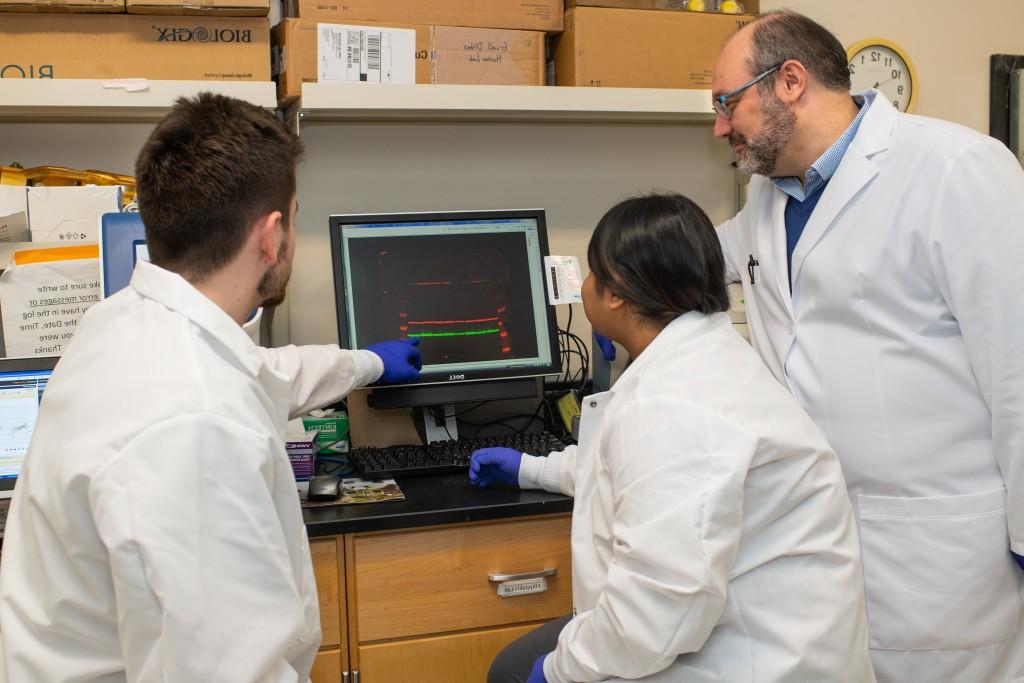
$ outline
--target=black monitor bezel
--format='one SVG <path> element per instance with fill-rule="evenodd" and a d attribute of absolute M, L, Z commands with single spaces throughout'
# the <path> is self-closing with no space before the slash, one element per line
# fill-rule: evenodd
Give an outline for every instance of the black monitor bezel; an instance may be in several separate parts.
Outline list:
<path fill-rule="evenodd" d="M 36 356 L 29 357 L 0 358 L 0 373 L 14 372 L 53 371 L 61 356 Z M 14 491 L 18 476 L 0 478 L 0 492 Z"/>
<path fill-rule="evenodd" d="M 343 348 L 347 348 L 349 343 L 348 311 L 344 287 L 346 281 L 344 261 L 342 257 L 342 226 L 346 224 L 359 224 L 461 220 L 532 219 L 536 221 L 538 238 L 543 268 L 543 257 L 549 255 L 545 214 L 544 209 L 520 209 L 516 210 L 478 210 L 431 212 L 411 212 L 364 214 L 334 214 L 329 217 L 329 227 L 338 335 L 338 343 Z M 486 369 L 459 373 L 459 378 L 454 378 L 446 371 L 438 373 L 423 373 L 418 382 L 399 386 L 455 385 L 465 382 L 473 382 L 531 377 L 555 376 L 561 374 L 561 359 L 558 348 L 558 331 L 554 307 L 550 302 L 547 287 L 543 292 L 549 336 L 549 347 L 551 362 L 547 365 L 520 369 L 514 368 L 504 370 Z"/>

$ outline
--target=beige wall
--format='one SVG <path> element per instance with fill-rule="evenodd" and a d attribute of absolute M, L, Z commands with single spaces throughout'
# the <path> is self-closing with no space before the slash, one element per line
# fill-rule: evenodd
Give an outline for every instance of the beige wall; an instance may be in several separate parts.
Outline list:
<path fill-rule="evenodd" d="M 987 134 L 989 110 L 989 55 L 999 53 L 1024 54 L 1024 0 L 959 1 L 953 0 L 760 0 L 762 11 L 787 8 L 808 15 L 836 34 L 846 48 L 863 38 L 882 37 L 895 42 L 907 51 L 916 68 L 919 84 L 919 96 L 914 112 L 957 122 Z"/>

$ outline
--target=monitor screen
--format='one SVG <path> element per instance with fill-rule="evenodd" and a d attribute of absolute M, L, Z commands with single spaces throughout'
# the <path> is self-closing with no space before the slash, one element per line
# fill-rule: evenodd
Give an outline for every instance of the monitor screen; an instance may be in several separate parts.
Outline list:
<path fill-rule="evenodd" d="M 419 338 L 424 363 L 419 384 L 426 384 L 543 376 L 560 372 L 554 311 L 548 303 L 543 270 L 543 256 L 548 254 L 544 210 L 532 210 L 330 216 L 330 229 L 340 345 L 347 348 L 362 348 L 379 341 L 410 337 Z"/>
<path fill-rule="evenodd" d="M 58 357 L 38 357 L 34 358 L 0 359 L 0 495 L 13 490 L 16 479 L 20 472 L 35 426 L 43 393 Z"/>

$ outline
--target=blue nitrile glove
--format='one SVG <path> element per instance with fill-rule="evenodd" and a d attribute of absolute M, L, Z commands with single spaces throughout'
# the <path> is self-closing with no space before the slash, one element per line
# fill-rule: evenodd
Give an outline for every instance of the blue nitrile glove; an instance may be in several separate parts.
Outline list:
<path fill-rule="evenodd" d="M 593 334 L 595 340 L 601 349 L 604 359 L 610 362 L 615 360 L 616 356 L 616 350 L 612 340 L 599 333 L 595 332 Z"/>
<path fill-rule="evenodd" d="M 522 456 L 523 454 L 515 449 L 500 447 L 492 447 L 475 450 L 471 457 L 469 469 L 469 479 L 472 486 L 485 487 L 495 481 L 518 486 L 519 482 L 518 478 Z"/>
<path fill-rule="evenodd" d="M 422 354 L 416 347 L 419 343 L 419 337 L 411 337 L 413 338 L 380 342 L 371 345 L 366 348 L 380 357 L 384 366 L 384 370 L 379 382 L 386 384 L 391 384 L 413 382 L 419 378 L 419 371 L 422 367 Z"/>
<path fill-rule="evenodd" d="M 1011 551 L 1011 554 L 1017 562 L 1021 567 L 1023 570 L 1024 568 L 1024 556 L 1019 555 Z"/>
<path fill-rule="evenodd" d="M 544 661 L 548 655 L 546 654 L 540 656 L 535 662 L 526 683 L 548 683 L 544 673 Z"/>

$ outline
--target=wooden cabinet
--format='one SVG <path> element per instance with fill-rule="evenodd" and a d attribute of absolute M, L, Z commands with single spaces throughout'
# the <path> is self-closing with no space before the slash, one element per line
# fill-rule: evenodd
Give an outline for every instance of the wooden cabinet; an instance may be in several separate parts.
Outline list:
<path fill-rule="evenodd" d="M 337 683 L 344 672 L 359 672 L 358 683 L 481 683 L 494 656 L 505 645 L 544 622 L 571 612 L 570 515 L 548 516 L 390 532 L 378 532 L 314 539 L 311 546 L 320 602 L 324 639 L 312 676 L 313 683 Z M 551 569 L 545 592 L 503 598 L 497 595 L 497 584 L 488 576 L 540 572 Z"/>

